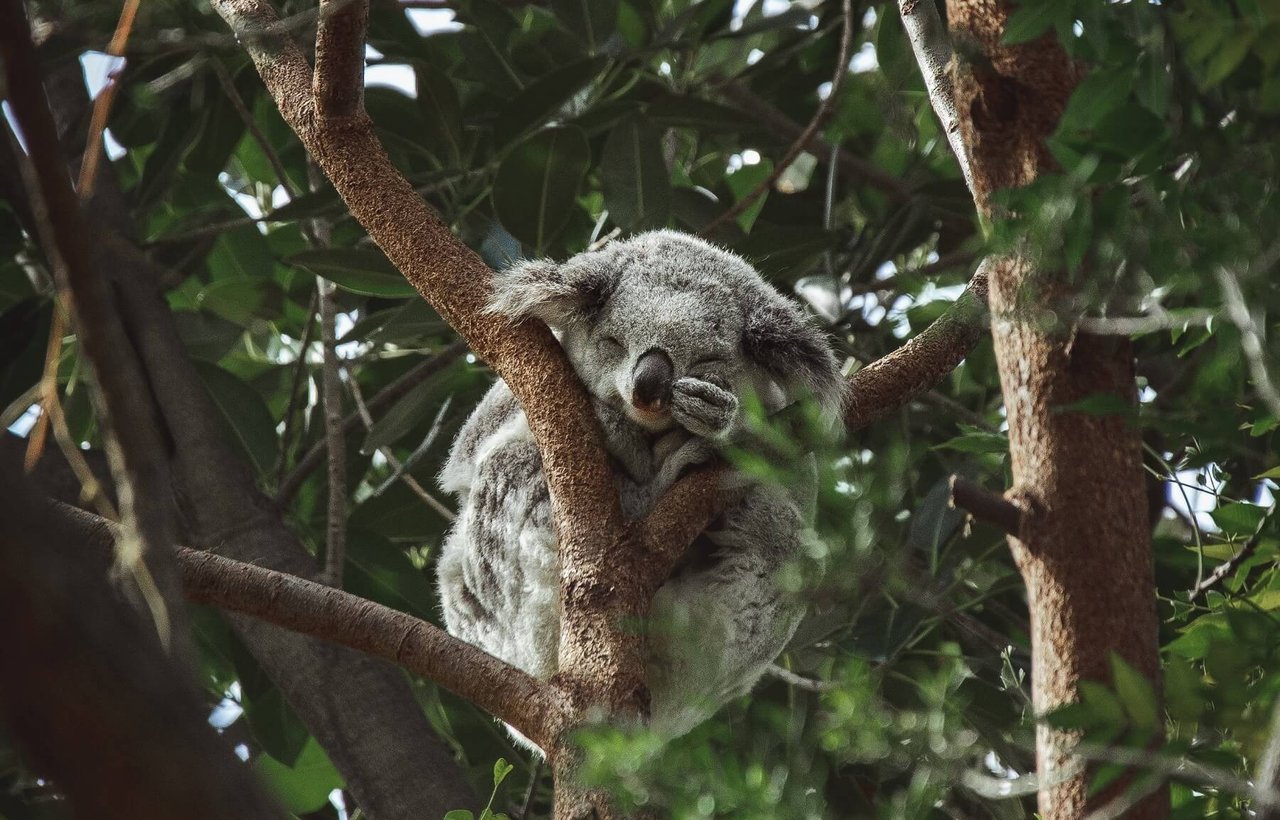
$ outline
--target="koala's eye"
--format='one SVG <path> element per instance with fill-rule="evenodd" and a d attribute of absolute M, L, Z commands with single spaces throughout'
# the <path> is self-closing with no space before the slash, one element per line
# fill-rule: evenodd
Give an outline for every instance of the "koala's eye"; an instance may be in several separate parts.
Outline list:
<path fill-rule="evenodd" d="M 716 364 L 726 363 L 729 359 L 728 355 L 719 354 L 701 357 L 692 364 L 696 367 Z"/>
<path fill-rule="evenodd" d="M 598 347 L 601 352 L 606 354 L 615 355 L 623 351 L 623 346 L 617 338 L 609 336 L 599 340 Z"/>

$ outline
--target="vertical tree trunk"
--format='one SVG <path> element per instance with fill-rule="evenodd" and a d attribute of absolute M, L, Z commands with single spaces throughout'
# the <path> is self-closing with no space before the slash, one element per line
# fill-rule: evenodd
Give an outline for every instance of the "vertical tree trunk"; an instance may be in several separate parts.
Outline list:
<path fill-rule="evenodd" d="M 1026 259 L 1013 257 L 992 265 L 989 297 L 995 350 L 1007 412 L 1014 486 L 1007 495 L 1025 511 L 1020 531 L 1009 543 L 1026 585 L 1032 627 L 1033 701 L 1038 714 L 1077 699 L 1081 679 L 1111 683 L 1110 656 L 1115 652 L 1155 684 L 1159 676 L 1157 627 L 1149 527 L 1147 523 L 1139 431 L 1120 417 L 1063 412 L 1061 408 L 1097 393 L 1111 393 L 1132 404 L 1135 400 L 1132 352 L 1126 339 L 1097 337 L 1077 332 L 1067 305 L 1068 287 L 1063 276 L 1053 270 L 1033 270 Z M 993 217 L 989 196 L 994 190 L 1025 185 L 1053 165 L 1043 142 L 1053 131 L 1081 72 L 1049 36 L 1027 45 L 1000 46 L 1011 4 L 997 0 L 947 0 L 948 18 L 956 46 L 955 91 L 965 144 L 970 147 L 975 194 L 985 217 Z M 1072 736 L 1041 725 L 1037 732 L 1040 814 L 1045 818 L 1079 818 L 1113 798 L 1119 787 L 1088 798 L 1089 772 L 1070 769 Z M 1161 791 L 1142 801 L 1126 816 L 1147 818 L 1167 815 L 1167 796 Z"/>

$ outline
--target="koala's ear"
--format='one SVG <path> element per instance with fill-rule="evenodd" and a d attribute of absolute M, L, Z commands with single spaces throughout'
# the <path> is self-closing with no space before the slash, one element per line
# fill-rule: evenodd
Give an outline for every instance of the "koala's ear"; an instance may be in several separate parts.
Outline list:
<path fill-rule="evenodd" d="M 770 293 L 768 298 L 748 312 L 743 334 L 743 350 L 749 359 L 790 392 L 800 388 L 808 389 L 826 412 L 837 414 L 841 412 L 845 393 L 845 382 L 840 373 L 839 364 L 824 333 L 812 324 L 798 307 L 779 295 Z"/>
<path fill-rule="evenodd" d="M 561 327 L 578 319 L 591 319 L 611 295 L 616 279 L 604 266 L 588 264 L 582 260 L 572 259 L 560 265 L 550 260 L 533 260 L 521 262 L 494 276 L 493 291 L 488 307 L 490 312 L 499 313 L 515 321 L 530 317 L 538 318 L 555 327 Z"/>

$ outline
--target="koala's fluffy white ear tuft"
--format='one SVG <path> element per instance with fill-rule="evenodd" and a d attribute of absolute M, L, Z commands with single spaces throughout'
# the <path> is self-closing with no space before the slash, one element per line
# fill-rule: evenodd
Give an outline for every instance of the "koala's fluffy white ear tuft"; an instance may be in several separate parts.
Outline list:
<path fill-rule="evenodd" d="M 811 323 L 798 307 L 776 293 L 770 298 L 753 308 L 747 316 L 743 336 L 743 349 L 748 358 L 790 392 L 803 389 L 810 391 L 826 412 L 838 415 L 842 410 L 845 394 L 845 381 L 841 376 L 839 363 L 825 334 Z"/>
<path fill-rule="evenodd" d="M 558 264 L 550 260 L 532 260 L 521 262 L 494 276 L 493 292 L 487 309 L 516 321 L 531 317 L 538 318 L 554 327 L 561 327 L 577 319 L 591 318 L 607 300 L 614 286 L 615 278 L 603 268 L 573 260 L 564 264 Z"/>

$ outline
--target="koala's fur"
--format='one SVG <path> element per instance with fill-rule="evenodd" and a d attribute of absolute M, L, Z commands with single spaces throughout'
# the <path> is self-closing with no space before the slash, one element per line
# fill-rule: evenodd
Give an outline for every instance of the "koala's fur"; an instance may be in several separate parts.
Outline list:
<path fill-rule="evenodd" d="M 718 443 L 733 441 L 741 425 L 740 397 L 753 391 L 771 412 L 812 394 L 834 418 L 843 397 L 838 364 L 824 335 L 807 322 L 799 308 L 768 285 L 746 261 L 700 240 L 677 232 L 657 230 L 580 254 L 561 264 L 545 261 L 523 262 L 496 277 L 491 309 L 515 320 L 536 316 L 551 325 L 592 398 L 605 433 L 625 514 L 640 518 L 685 469 L 708 459 Z M 443 548 L 437 571 L 445 624 L 453 634 L 541 679 L 556 672 L 559 631 L 557 553 L 548 489 L 524 413 L 501 380 L 487 394 L 458 435 L 440 481 L 443 488 L 460 496 L 460 515 Z M 757 484 L 700 539 L 703 555 L 681 567 L 657 593 L 648 630 L 652 728 L 670 737 L 680 735 L 711 715 L 722 703 L 749 690 L 790 640 L 803 610 L 775 588 L 775 571 L 810 538 L 814 486 L 782 488 Z M 666 354 L 671 379 L 658 411 L 635 404 L 640 357 L 655 350 Z"/>

